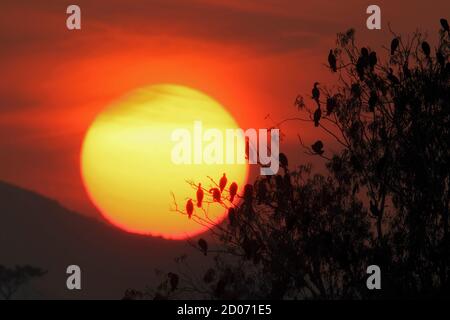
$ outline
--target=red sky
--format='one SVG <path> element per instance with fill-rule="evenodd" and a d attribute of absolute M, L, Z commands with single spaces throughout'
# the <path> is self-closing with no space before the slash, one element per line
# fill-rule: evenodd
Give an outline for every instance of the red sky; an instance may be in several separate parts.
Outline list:
<path fill-rule="evenodd" d="M 210 95 L 227 107 L 243 128 L 262 128 L 272 125 L 263 118 L 270 113 L 277 120 L 296 115 L 293 101 L 298 92 L 309 96 L 313 81 L 329 82 L 333 80 L 324 66 L 329 49 L 334 46 L 336 33 L 354 26 L 358 42 L 378 50 L 390 41 L 388 22 L 397 33 L 411 32 L 418 28 L 433 34 L 439 29 L 439 18 L 450 11 L 449 1 L 376 1 L 382 11 L 382 31 L 368 31 L 365 26 L 367 6 L 376 2 L 363 1 L 235 0 L 191 0 L 117 1 L 1 1 L 0 12 L 0 179 L 34 190 L 56 199 L 68 207 L 93 216 L 97 213 L 85 194 L 79 171 L 79 153 L 84 133 L 96 115 L 109 103 L 131 90 L 144 85 L 169 82 L 193 87 Z M 66 6 L 77 3 L 82 9 L 82 31 L 68 31 L 65 26 Z M 306 161 L 294 139 L 286 139 L 280 148 L 296 161 Z M 299 132 L 307 140 L 318 134 L 310 123 L 285 128 L 292 138 Z"/>

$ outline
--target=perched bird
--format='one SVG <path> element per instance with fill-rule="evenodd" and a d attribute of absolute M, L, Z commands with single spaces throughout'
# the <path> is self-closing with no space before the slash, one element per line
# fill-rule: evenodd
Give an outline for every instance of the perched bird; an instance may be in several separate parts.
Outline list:
<path fill-rule="evenodd" d="M 172 292 L 176 290 L 178 286 L 179 280 L 179 276 L 177 274 L 170 272 L 169 271 L 168 276 Z"/>
<path fill-rule="evenodd" d="M 314 123 L 315 127 L 318 127 L 319 125 L 320 120 L 322 115 L 322 112 L 320 106 L 315 110 L 315 111 L 313 115 Z"/>
<path fill-rule="evenodd" d="M 217 188 L 212 188 L 208 191 L 213 195 L 213 200 L 216 202 L 221 202 L 221 193 L 219 189 Z"/>
<path fill-rule="evenodd" d="M 371 70 L 373 71 L 375 66 L 376 66 L 377 62 L 377 56 L 375 51 L 372 51 L 369 56 L 369 62 Z"/>
<path fill-rule="evenodd" d="M 220 180 L 219 184 L 220 192 L 224 192 L 222 191 L 224 190 L 227 183 L 227 180 L 226 175 L 224 172 L 223 175 L 221 179 Z"/>
<path fill-rule="evenodd" d="M 235 226 L 236 222 L 236 213 L 234 208 L 230 208 L 228 211 L 228 215 L 229 223 L 231 226 Z"/>
<path fill-rule="evenodd" d="M 204 197 L 204 193 L 202 187 L 201 188 L 201 183 L 199 183 L 196 195 L 197 201 L 197 207 L 201 208 L 202 206 L 203 199 Z"/>
<path fill-rule="evenodd" d="M 421 47 L 424 53 L 427 58 L 430 58 L 431 50 L 430 46 L 425 40 L 423 43 L 422 41 Z"/>
<path fill-rule="evenodd" d="M 186 211 L 188 215 L 189 220 L 190 219 L 193 213 L 194 207 L 192 200 L 193 199 L 189 199 L 186 204 Z"/>
<path fill-rule="evenodd" d="M 281 167 L 286 168 L 288 167 L 288 160 L 285 154 L 284 153 L 280 153 L 279 156 L 279 160 Z"/>
<path fill-rule="evenodd" d="M 368 102 L 369 110 L 373 113 L 378 102 L 378 97 L 376 92 L 374 91 L 373 90 L 370 94 L 370 96 Z"/>
<path fill-rule="evenodd" d="M 206 256 L 208 251 L 208 245 L 206 241 L 202 238 L 198 240 L 198 245 L 202 253 Z"/>
<path fill-rule="evenodd" d="M 440 23 L 444 31 L 450 34 L 450 30 L 448 21 L 446 19 L 442 18 L 440 19 Z"/>
<path fill-rule="evenodd" d="M 396 50 L 397 50 L 398 47 L 400 42 L 399 43 L 399 39 L 397 37 L 393 39 L 391 43 L 391 55 L 394 55 Z"/>
<path fill-rule="evenodd" d="M 394 85 L 396 85 L 400 84 L 400 82 L 398 78 L 393 74 L 393 69 L 391 68 L 389 68 L 389 72 L 387 76 L 388 80 Z"/>
<path fill-rule="evenodd" d="M 315 154 L 317 154 L 322 155 L 324 152 L 323 148 L 324 146 L 322 141 L 320 140 L 319 140 L 315 142 L 311 147 Z"/>
<path fill-rule="evenodd" d="M 361 49 L 361 56 L 365 58 L 368 58 L 369 56 L 369 52 L 367 48 L 363 47 Z"/>
<path fill-rule="evenodd" d="M 363 81 L 365 69 L 369 66 L 369 52 L 367 48 L 363 47 L 362 49 L 361 47 L 361 54 L 357 61 L 356 65 L 356 69 L 359 77 Z"/>
<path fill-rule="evenodd" d="M 328 58 L 329 65 L 331 69 L 333 72 L 337 72 L 336 58 L 332 50 L 330 49 L 329 53 Z"/>
<path fill-rule="evenodd" d="M 238 186 L 234 181 L 230 186 L 229 192 L 230 194 L 230 202 L 233 202 L 234 198 L 235 197 L 237 193 Z"/>
<path fill-rule="evenodd" d="M 359 79 L 362 80 L 364 79 L 364 75 L 365 69 L 367 65 L 367 59 L 366 59 L 362 56 L 358 58 L 356 65 L 356 69 Z"/>
<path fill-rule="evenodd" d="M 316 83 L 315 81 L 314 86 L 312 90 L 312 97 L 319 105 L 320 91 L 317 86 L 320 84 L 317 81 Z"/>

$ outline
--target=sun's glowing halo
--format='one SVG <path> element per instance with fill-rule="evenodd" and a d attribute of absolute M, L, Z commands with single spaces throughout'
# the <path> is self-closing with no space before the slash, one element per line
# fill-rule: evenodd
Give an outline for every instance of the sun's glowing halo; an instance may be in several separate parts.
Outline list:
<path fill-rule="evenodd" d="M 247 180 L 248 168 L 247 164 L 195 164 L 185 165 L 172 162 L 171 154 L 174 144 L 170 137 L 173 131 L 180 128 L 192 129 L 193 122 L 201 120 L 205 130 L 212 128 L 222 130 L 239 128 L 237 123 L 225 108 L 208 96 L 198 91 L 178 85 L 155 85 L 138 89 L 116 102 L 99 114 L 86 133 L 81 152 L 81 172 L 85 187 L 92 201 L 108 221 L 120 228 L 130 232 L 174 239 L 181 239 L 204 232 L 207 228 L 172 210 L 173 202 L 171 191 L 175 195 L 180 208 L 184 208 L 185 201 L 189 198 L 195 199 L 195 190 L 185 181 L 201 182 L 204 187 L 211 185 L 208 176 L 219 180 L 223 173 L 227 174 L 229 183 L 235 181 L 241 188 Z M 209 218 L 218 223 L 226 213 L 225 209 L 218 204 L 210 204 L 208 211 Z"/>

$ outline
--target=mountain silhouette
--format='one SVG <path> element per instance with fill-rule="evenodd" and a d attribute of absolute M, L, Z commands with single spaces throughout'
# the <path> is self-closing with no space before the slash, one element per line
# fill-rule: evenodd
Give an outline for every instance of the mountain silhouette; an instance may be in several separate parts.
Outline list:
<path fill-rule="evenodd" d="M 107 224 L 66 209 L 57 202 L 35 193 L 0 181 L 0 264 L 10 266 L 28 264 L 47 270 L 47 274 L 41 278 L 33 281 L 19 292 L 14 298 L 29 299 L 118 299 L 122 297 L 125 290 L 130 287 L 140 287 L 144 284 L 152 284 L 155 280 L 155 269 L 167 270 L 173 268 L 173 258 L 191 250 L 184 241 L 172 241 L 126 233 Z M 66 267 L 72 264 L 79 265 L 82 273 L 81 290 L 70 291 L 66 287 Z"/>

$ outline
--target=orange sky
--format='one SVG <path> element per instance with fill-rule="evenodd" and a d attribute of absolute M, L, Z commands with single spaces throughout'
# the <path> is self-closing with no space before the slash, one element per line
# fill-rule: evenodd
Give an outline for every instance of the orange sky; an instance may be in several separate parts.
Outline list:
<path fill-rule="evenodd" d="M 228 108 L 242 127 L 266 127 L 272 125 L 263 118 L 270 112 L 276 120 L 296 114 L 292 103 L 298 92 L 309 96 L 313 81 L 327 82 L 333 80 L 324 66 L 329 49 L 334 45 L 335 34 L 350 27 L 356 28 L 358 42 L 380 49 L 380 45 L 389 43 L 388 21 L 397 32 L 413 31 L 418 27 L 433 34 L 439 27 L 438 21 L 442 14 L 450 12 L 449 1 L 376 1 L 382 9 L 382 31 L 368 31 L 365 27 L 365 9 L 372 1 L 324 1 L 272 0 L 244 1 L 240 0 L 190 1 L 179 0 L 131 1 L 2 1 L 0 11 L 0 155 L 0 179 L 34 190 L 56 199 L 68 207 L 90 215 L 97 215 L 96 210 L 89 201 L 82 186 L 79 169 L 79 154 L 84 133 L 97 113 L 108 104 L 134 88 L 155 83 L 174 83 L 196 88 L 215 98 Z M 65 7 L 76 2 L 82 9 L 82 31 L 68 31 L 65 26 Z M 294 138 L 299 131 L 305 139 L 312 139 L 317 133 L 311 124 L 300 124 L 295 128 L 290 126 L 287 133 Z M 294 139 L 282 141 L 281 149 L 297 161 L 303 157 Z"/>

